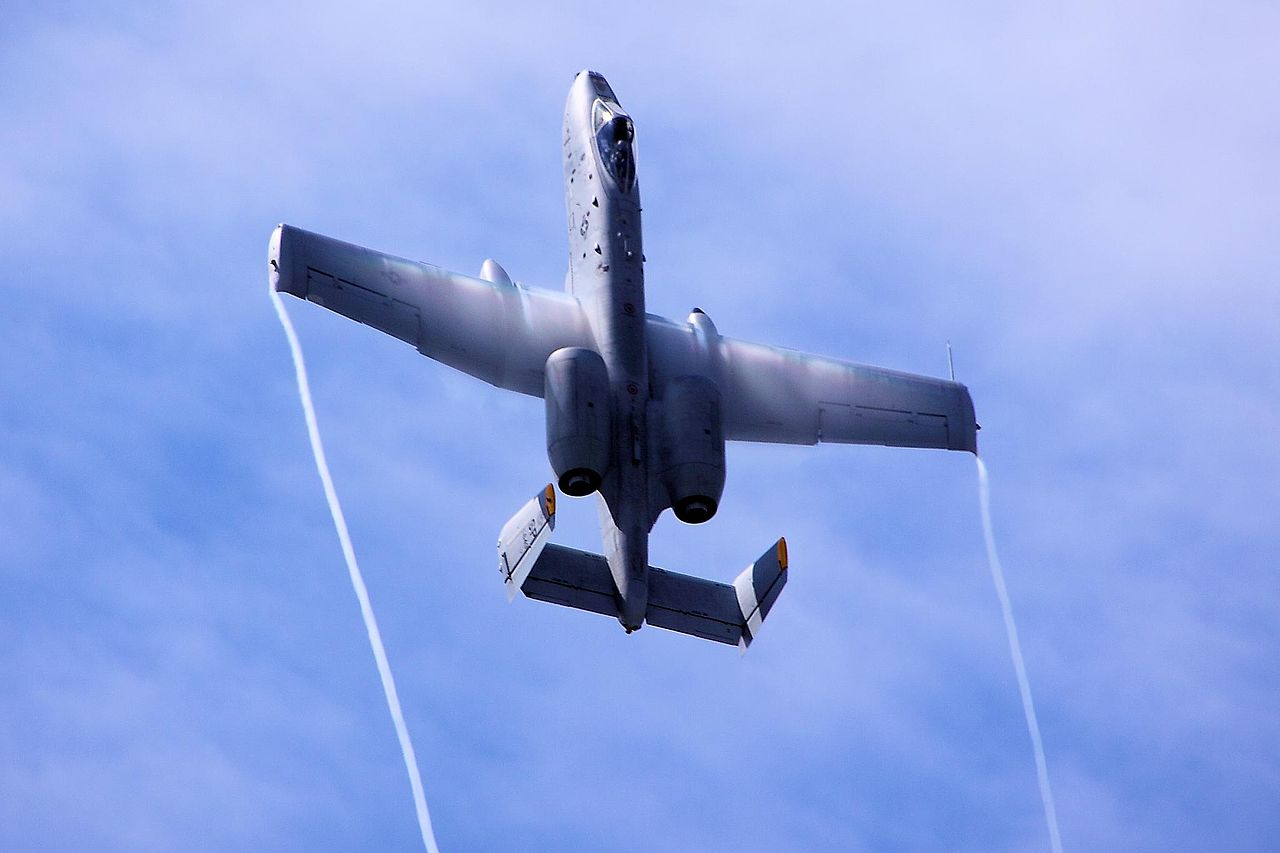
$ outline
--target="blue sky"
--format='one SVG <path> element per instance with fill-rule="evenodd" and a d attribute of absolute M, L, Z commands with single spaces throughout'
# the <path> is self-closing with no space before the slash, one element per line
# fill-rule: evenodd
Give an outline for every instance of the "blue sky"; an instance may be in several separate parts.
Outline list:
<path fill-rule="evenodd" d="M 1280 15 L 1263 4 L 923 5 L 778 8 L 500 4 L 452 8 L 375 2 L 359 12 L 344 5 L 14 5 L 0 30 L 0 291 L 0 447 L 0 845 L 7 850 L 413 849 L 418 843 L 408 785 L 307 446 L 284 340 L 265 294 L 265 241 L 280 221 L 470 273 L 491 256 L 526 284 L 560 288 L 566 260 L 558 139 L 564 95 L 579 68 L 603 71 L 637 122 L 650 310 L 676 317 L 700 305 L 727 335 L 942 375 L 948 338 L 977 405 L 997 531 L 1040 717 L 1065 845 L 1074 850 L 1268 849 L 1280 828 L 1280 588 L 1277 584 L 1280 385 L 1276 45 Z M 293 303 L 332 465 L 387 643 L 443 849 L 1040 850 L 1048 846 L 1014 677 L 983 553 L 972 460 L 955 454 L 873 448 L 733 446 L 722 512 L 702 528 L 662 519 L 651 546 L 654 564 L 727 580 L 780 534 L 791 543 L 791 582 L 750 654 L 651 629 L 629 638 L 605 619 L 504 596 L 492 546 L 503 521 L 549 478 L 539 401 L 503 394 L 314 306 Z M 595 506 L 566 500 L 557 541 L 595 549 Z"/>

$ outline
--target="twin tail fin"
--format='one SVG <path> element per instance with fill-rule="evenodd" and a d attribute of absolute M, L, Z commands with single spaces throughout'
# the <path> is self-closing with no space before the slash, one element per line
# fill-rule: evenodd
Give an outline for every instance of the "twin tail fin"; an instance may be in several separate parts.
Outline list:
<path fill-rule="evenodd" d="M 648 605 L 645 617 L 647 624 L 701 638 L 746 648 L 752 643 L 786 583 L 788 559 L 785 539 L 780 539 L 728 584 L 686 575 L 656 567 L 648 567 Z M 554 489 L 550 486 L 522 508 L 503 529 L 499 542 L 499 563 L 510 600 L 518 589 L 530 598 L 617 618 L 620 601 L 605 557 L 547 542 L 554 527 Z"/>

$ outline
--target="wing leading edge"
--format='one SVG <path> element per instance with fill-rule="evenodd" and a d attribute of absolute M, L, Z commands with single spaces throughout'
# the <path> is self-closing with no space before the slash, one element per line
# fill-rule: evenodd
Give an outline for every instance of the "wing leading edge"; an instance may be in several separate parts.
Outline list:
<path fill-rule="evenodd" d="M 269 261 L 275 289 L 313 302 L 407 342 L 424 355 L 499 387 L 538 397 L 544 394 L 544 365 L 550 353 L 565 346 L 595 346 L 581 304 L 570 295 L 462 275 L 435 266 L 396 257 L 282 224 L 275 229 L 270 242 Z"/>
<path fill-rule="evenodd" d="M 660 387 L 673 377 L 691 373 L 709 376 L 720 386 L 724 437 L 731 440 L 809 445 L 821 442 L 870 444 L 977 452 L 974 407 L 968 389 L 959 383 L 722 337 L 706 317 L 696 312 L 684 326 L 653 315 L 648 316 L 652 381 Z"/>

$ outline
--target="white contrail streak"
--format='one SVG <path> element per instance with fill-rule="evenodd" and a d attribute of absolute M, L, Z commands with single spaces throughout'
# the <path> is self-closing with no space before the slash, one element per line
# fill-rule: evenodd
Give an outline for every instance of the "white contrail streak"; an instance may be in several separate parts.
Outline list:
<path fill-rule="evenodd" d="M 288 340 L 294 364 L 299 394 L 304 412 L 312 450 L 355 593 L 357 597 L 409 778 L 421 836 L 427 853 L 439 853 L 432 827 L 414 751 L 398 698 L 396 688 L 366 587 L 360 571 L 342 510 L 332 480 L 322 446 L 301 347 L 284 305 L 272 286 L 269 293 Z"/>
<path fill-rule="evenodd" d="M 995 546 L 990 510 L 989 481 L 988 471 L 982 459 L 976 456 L 979 478 L 979 495 L 985 542 L 990 569 L 1003 614 L 1011 655 L 1015 669 L 1028 730 L 1035 757 L 1039 787 L 1052 849 L 1056 853 L 1061 853 L 1062 848 L 1055 807 L 1049 780 L 1045 756 L 1031 692 L 1001 565 Z"/>

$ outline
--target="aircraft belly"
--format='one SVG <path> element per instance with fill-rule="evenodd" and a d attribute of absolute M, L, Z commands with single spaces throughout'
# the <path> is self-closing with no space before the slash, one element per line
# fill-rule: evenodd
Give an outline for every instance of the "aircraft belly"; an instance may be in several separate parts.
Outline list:
<path fill-rule="evenodd" d="M 646 412 L 649 395 L 642 271 L 630 270 L 630 282 L 620 275 L 606 275 L 589 301 L 588 315 L 609 373 L 615 405 L 613 453 L 601 509 L 601 523 L 608 563 L 619 593 L 619 619 L 629 631 L 641 627 L 648 604 L 649 471 L 646 432 Z"/>
<path fill-rule="evenodd" d="M 600 521 L 606 560 L 619 596 L 618 619 L 628 631 L 638 629 L 643 623 L 648 604 L 648 530 L 638 523 L 641 514 L 627 510 L 628 501 L 625 493 L 616 493 L 615 503 L 622 512 L 617 511 L 602 498 L 599 504 Z"/>
<path fill-rule="evenodd" d="M 646 430 L 646 412 L 649 393 L 643 301 L 642 277 L 635 273 L 631 282 L 607 276 L 590 301 L 589 315 L 608 370 L 615 404 L 613 453 L 601 510 L 606 556 L 620 596 L 619 620 L 630 631 L 642 626 L 648 603 L 648 470 Z"/>
<path fill-rule="evenodd" d="M 570 257 L 569 288 L 583 306 L 596 347 L 607 368 L 613 403 L 613 431 L 610 463 L 600 488 L 600 519 L 605 555 L 618 595 L 618 618 L 629 631 L 642 626 L 648 603 L 649 465 L 646 415 L 650 396 L 639 188 L 633 179 L 620 181 L 617 169 L 604 160 L 593 112 L 600 99 L 613 103 L 616 99 L 601 76 L 580 74 L 566 105 L 563 148 L 564 181 Z"/>

